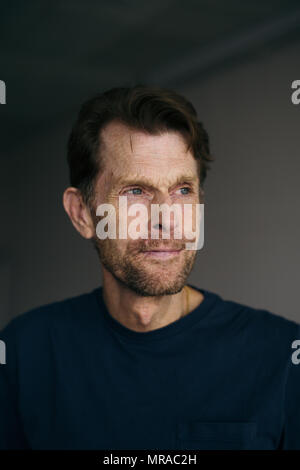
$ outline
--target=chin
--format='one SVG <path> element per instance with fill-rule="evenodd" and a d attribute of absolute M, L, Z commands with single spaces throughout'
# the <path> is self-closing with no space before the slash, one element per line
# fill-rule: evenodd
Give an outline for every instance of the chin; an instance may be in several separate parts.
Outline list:
<path fill-rule="evenodd" d="M 177 279 L 172 280 L 168 275 L 164 278 L 155 276 L 145 276 L 145 275 L 140 278 L 132 278 L 126 279 L 124 283 L 136 293 L 142 296 L 149 296 L 172 295 L 176 294 L 181 291 L 185 284 L 185 279 Z"/>

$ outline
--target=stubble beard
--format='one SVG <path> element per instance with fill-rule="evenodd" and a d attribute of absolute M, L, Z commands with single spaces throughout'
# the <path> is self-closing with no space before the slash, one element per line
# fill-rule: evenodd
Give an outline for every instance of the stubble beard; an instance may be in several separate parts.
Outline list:
<path fill-rule="evenodd" d="M 150 296 L 171 295 L 175 294 L 181 291 L 184 286 L 189 275 L 192 270 L 196 260 L 197 251 L 191 250 L 185 250 L 179 255 L 183 261 L 172 260 L 162 261 L 153 260 L 149 261 L 143 260 L 139 249 L 131 250 L 127 250 L 125 254 L 121 254 L 118 249 L 117 243 L 109 239 L 101 240 L 96 237 L 92 241 L 101 263 L 105 268 L 115 279 L 125 286 L 129 288 L 139 295 L 146 297 Z"/>

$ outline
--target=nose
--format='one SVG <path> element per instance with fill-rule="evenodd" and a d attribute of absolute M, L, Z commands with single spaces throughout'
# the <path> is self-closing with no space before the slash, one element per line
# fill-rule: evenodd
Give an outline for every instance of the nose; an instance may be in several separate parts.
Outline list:
<path fill-rule="evenodd" d="M 182 220 L 182 213 L 181 215 L 182 207 L 178 204 L 173 204 L 170 195 L 159 195 L 154 198 L 151 203 L 150 224 L 151 222 L 151 238 L 160 238 L 160 234 L 164 238 L 170 239 L 174 237 L 174 231 L 181 230 Z"/>

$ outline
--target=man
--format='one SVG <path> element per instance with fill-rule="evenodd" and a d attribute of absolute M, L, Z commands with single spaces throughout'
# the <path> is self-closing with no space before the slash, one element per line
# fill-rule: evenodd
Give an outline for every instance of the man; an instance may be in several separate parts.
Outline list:
<path fill-rule="evenodd" d="M 203 183 L 211 160 L 208 137 L 191 103 L 173 91 L 139 85 L 131 88 L 115 88 L 95 97 L 83 105 L 69 139 L 68 152 L 71 186 L 64 191 L 63 204 L 71 222 L 81 235 L 92 242 L 101 260 L 103 286 L 84 294 L 37 308 L 15 318 L 0 335 L 7 348 L 7 360 L 0 370 L 0 448 L 68 449 L 300 449 L 300 406 L 299 402 L 300 370 L 292 359 L 292 343 L 300 337 L 299 325 L 278 315 L 222 299 L 218 294 L 186 284 L 198 251 L 187 249 L 185 234 L 178 238 L 174 236 L 180 214 L 186 227 L 188 221 L 183 209 L 188 205 L 194 208 L 204 203 Z M 149 212 L 153 206 L 179 207 L 179 213 L 164 220 L 160 212 L 158 222 L 147 216 L 140 219 L 140 232 L 149 237 L 120 237 L 120 231 L 134 219 L 129 209 L 137 203 Z M 113 214 L 123 225 L 114 236 L 100 236 L 99 224 L 107 217 L 103 207 L 110 213 L 107 225 L 111 234 Z M 128 212 L 121 214 L 121 202 L 125 198 Z M 193 229 L 198 222 L 192 214 Z M 171 238 L 162 237 L 169 230 Z"/>

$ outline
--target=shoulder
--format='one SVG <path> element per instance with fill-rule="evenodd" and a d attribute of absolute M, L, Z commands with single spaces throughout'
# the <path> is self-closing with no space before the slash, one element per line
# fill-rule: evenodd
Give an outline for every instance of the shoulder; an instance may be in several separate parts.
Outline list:
<path fill-rule="evenodd" d="M 0 333 L 0 339 L 5 346 L 5 364 L 3 371 L 9 377 L 12 384 L 22 383 L 32 382 L 40 377 L 43 370 L 47 370 L 57 357 L 64 357 L 71 343 L 77 347 L 86 328 L 89 332 L 93 327 L 93 322 L 88 319 L 96 318 L 95 309 L 96 302 L 95 289 L 93 291 L 40 306 L 24 312 L 11 320 L 8 324 Z"/>
<path fill-rule="evenodd" d="M 288 361 L 293 351 L 293 347 L 300 338 L 300 326 L 299 322 L 286 318 L 284 312 L 281 314 L 265 308 L 255 307 L 233 300 L 213 291 L 201 289 L 211 300 L 212 308 L 209 317 L 210 326 L 219 331 L 220 337 L 226 338 L 233 343 L 234 346 L 241 348 L 257 359 L 260 354 L 262 357 L 267 358 L 269 362 L 275 361 L 284 362 Z"/>
<path fill-rule="evenodd" d="M 282 338 L 282 335 L 290 336 L 299 331 L 300 323 L 287 318 L 284 312 L 280 313 L 275 312 L 262 307 L 253 307 L 247 304 L 233 300 L 213 291 L 205 289 L 194 288 L 203 293 L 209 300 L 213 314 L 212 316 L 215 321 L 215 325 L 226 326 L 234 328 L 240 331 L 260 331 L 265 335 L 269 335 Z"/>
<path fill-rule="evenodd" d="M 263 357 L 284 362 L 289 359 L 293 351 L 292 343 L 296 340 L 300 340 L 300 323 L 287 318 L 283 315 L 271 311 L 267 309 L 254 307 L 234 301 L 222 299 L 224 311 L 231 312 L 226 315 L 228 325 L 236 334 L 247 347 L 249 351 L 257 351 L 261 353 Z"/>
<path fill-rule="evenodd" d="M 11 338 L 13 337 L 18 338 L 24 336 L 28 338 L 43 334 L 43 332 L 47 332 L 53 326 L 61 327 L 82 320 L 83 312 L 87 310 L 89 305 L 93 300 L 95 290 L 82 294 L 39 306 L 23 312 L 15 317 L 7 324 L 5 328 L 0 331 L 0 339 Z"/>
<path fill-rule="evenodd" d="M 300 325 L 298 322 L 287 318 L 284 314 L 277 313 L 268 309 L 250 306 L 245 304 L 230 300 L 226 300 L 222 299 L 225 308 L 231 310 L 235 315 L 238 322 L 239 319 L 241 323 L 245 323 L 250 329 L 260 330 L 265 335 L 269 334 L 276 337 L 283 337 L 283 335 L 289 336 L 299 331 Z"/>

